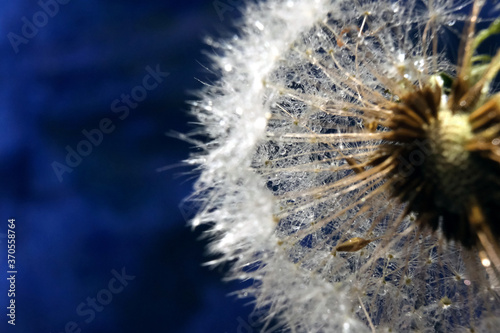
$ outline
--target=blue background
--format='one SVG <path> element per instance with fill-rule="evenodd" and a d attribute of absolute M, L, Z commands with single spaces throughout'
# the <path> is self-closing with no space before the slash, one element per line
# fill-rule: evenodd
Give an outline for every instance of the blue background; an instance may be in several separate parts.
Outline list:
<path fill-rule="evenodd" d="M 189 168 L 179 166 L 192 149 L 186 142 L 167 136 L 168 132 L 190 132 L 187 101 L 202 85 L 197 79 L 209 82 L 215 78 L 202 65 L 210 63 L 200 50 L 212 51 L 202 42 L 204 36 L 231 32 L 230 21 L 241 14 L 233 5 L 242 1 L 121 1 L 72 0 L 59 7 L 59 12 L 48 20 L 26 44 L 19 44 L 17 52 L 9 40 L 9 32 L 22 36 L 23 17 L 30 21 L 41 8 L 35 0 L 0 1 L 0 180 L 0 332 L 65 332 L 66 323 L 73 321 L 82 332 L 259 332 L 260 328 L 250 314 L 249 300 L 237 300 L 228 294 L 242 286 L 237 282 L 223 283 L 224 267 L 212 271 L 200 265 L 208 259 L 204 254 L 205 240 L 199 240 L 202 230 L 192 231 L 186 227 L 186 216 L 193 215 L 188 206 L 179 209 L 180 201 L 191 193 L 194 175 Z M 53 168 L 54 161 L 65 165 L 68 145 L 74 149 L 85 138 L 81 131 L 96 129 L 103 118 L 110 118 L 115 128 L 69 173 L 64 173 L 60 182 Z M 139 85 L 147 73 L 145 67 L 157 67 L 170 75 L 122 120 L 112 110 L 112 102 Z M 7 325 L 7 238 L 7 218 L 16 218 L 16 327 Z M 136 277 L 90 320 L 76 312 L 78 306 L 106 290 L 115 270 L 120 271 Z M 450 47 L 451 55 L 456 56 L 457 48 Z M 157 170 L 166 166 L 174 167 L 162 172 Z"/>
<path fill-rule="evenodd" d="M 208 81 L 214 78 L 201 64 L 208 64 L 203 37 L 225 31 L 230 19 L 240 15 L 236 8 L 219 14 L 211 1 L 117 1 L 73 0 L 59 6 L 58 12 L 39 27 L 37 35 L 14 47 L 9 40 L 9 32 L 22 37 L 23 16 L 33 23 L 33 16 L 42 9 L 36 0 L 0 1 L 0 102 L 0 213 L 0 332 L 64 332 L 67 323 L 73 320 L 82 332 L 259 332 L 250 316 L 251 306 L 244 306 L 250 300 L 238 300 L 227 294 L 239 288 L 238 282 L 223 283 L 224 268 L 212 271 L 203 266 L 205 241 L 198 241 L 201 231 L 192 232 L 186 225 L 184 215 L 190 215 L 189 206 L 179 210 L 180 201 L 191 193 L 194 175 L 187 167 L 175 167 L 162 172 L 156 170 L 166 166 L 175 166 L 188 157 L 191 145 L 165 134 L 173 131 L 185 133 L 190 131 L 187 100 L 194 98 L 190 92 L 203 86 L 197 79 Z M 60 182 L 53 168 L 53 162 L 65 163 L 67 145 L 74 149 L 85 138 L 81 131 L 97 128 L 102 118 L 110 118 L 115 128 L 69 173 L 63 173 Z M 122 120 L 111 109 L 112 102 L 141 84 L 148 66 L 157 67 L 169 76 Z M 7 325 L 7 238 L 7 218 L 16 218 L 16 327 Z M 76 314 L 77 307 L 108 287 L 114 269 L 120 271 L 136 277 L 87 323 L 90 316 Z"/>

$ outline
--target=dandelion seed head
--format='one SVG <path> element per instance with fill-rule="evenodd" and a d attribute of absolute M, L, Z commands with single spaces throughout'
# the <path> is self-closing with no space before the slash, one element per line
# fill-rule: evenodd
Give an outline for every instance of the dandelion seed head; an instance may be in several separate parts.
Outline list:
<path fill-rule="evenodd" d="M 207 41 L 217 52 L 212 58 L 214 70 L 221 74 L 218 81 L 202 90 L 192 109 L 210 141 L 200 146 L 202 153 L 192 158 L 202 171 L 193 196 L 201 208 L 192 224 L 210 224 L 211 252 L 220 255 L 209 264 L 232 263 L 228 277 L 255 281 L 241 296 L 253 295 L 257 307 L 267 310 L 267 318 L 278 318 L 291 332 L 314 332 L 425 331 L 452 332 L 462 330 L 486 331 L 500 311 L 497 294 L 500 263 L 497 247 L 500 230 L 497 226 L 500 176 L 498 145 L 500 138 L 500 100 L 489 85 L 500 68 L 500 57 L 475 58 L 475 20 L 481 8 L 481 2 L 426 1 L 422 2 L 322 0 L 278 0 L 248 4 L 237 36 L 225 42 Z M 440 41 L 457 21 L 466 21 L 459 64 L 451 64 Z M 462 14 L 465 7 L 473 14 Z"/>

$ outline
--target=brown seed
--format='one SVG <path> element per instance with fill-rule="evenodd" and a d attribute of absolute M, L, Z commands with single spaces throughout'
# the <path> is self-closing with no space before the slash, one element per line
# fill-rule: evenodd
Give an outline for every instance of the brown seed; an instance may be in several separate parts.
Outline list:
<path fill-rule="evenodd" d="M 359 237 L 355 237 L 346 241 L 339 245 L 335 248 L 335 251 L 344 252 L 355 252 L 363 248 L 369 244 L 373 240 L 367 240 Z"/>

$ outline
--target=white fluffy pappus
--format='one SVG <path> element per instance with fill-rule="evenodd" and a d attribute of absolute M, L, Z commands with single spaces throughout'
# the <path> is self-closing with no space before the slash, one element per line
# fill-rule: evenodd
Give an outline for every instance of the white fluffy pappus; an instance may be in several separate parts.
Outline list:
<path fill-rule="evenodd" d="M 209 138 L 188 162 L 198 166 L 201 173 L 191 200 L 201 207 L 190 225 L 210 224 L 207 236 L 211 237 L 210 252 L 218 256 L 209 265 L 231 262 L 229 278 L 254 280 L 253 286 L 240 292 L 255 297 L 256 307 L 266 309 L 264 321 L 279 320 L 289 332 L 494 332 L 499 317 L 498 270 L 492 238 L 497 231 L 488 229 L 499 184 L 487 189 L 490 201 L 474 195 L 483 184 L 496 181 L 496 163 L 500 161 L 490 143 L 498 139 L 496 115 L 485 119 L 486 111 L 496 113 L 496 96 L 489 87 L 500 65 L 498 57 L 473 58 L 478 42 L 475 26 L 484 3 L 463 1 L 272 0 L 248 4 L 237 35 L 226 41 L 207 41 L 215 50 L 212 67 L 220 79 L 201 91 L 191 110 L 202 126 L 195 132 Z M 463 36 L 458 64 L 447 60 L 444 47 L 448 33 Z M 465 22 L 466 32 L 454 30 L 455 21 Z M 494 176 L 474 178 L 485 170 Z M 479 155 L 489 162 L 477 161 Z M 471 182 L 457 180 L 473 178 Z"/>

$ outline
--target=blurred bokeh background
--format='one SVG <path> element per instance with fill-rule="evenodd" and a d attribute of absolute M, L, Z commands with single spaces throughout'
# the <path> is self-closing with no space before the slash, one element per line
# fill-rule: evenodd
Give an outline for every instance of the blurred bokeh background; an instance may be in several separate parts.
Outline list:
<path fill-rule="evenodd" d="M 204 1 L 74 0 L 0 0 L 0 86 L 0 332 L 85 332 L 181 332 L 248 333 L 260 331 L 247 300 L 238 300 L 228 294 L 240 287 L 238 282 L 222 282 L 224 268 L 212 271 L 203 266 L 205 241 L 200 239 L 201 229 L 194 232 L 187 228 L 185 218 L 191 214 L 189 207 L 179 208 L 181 201 L 190 194 L 195 174 L 188 168 L 179 166 L 192 149 L 188 143 L 165 134 L 173 132 L 186 133 L 190 131 L 187 100 L 194 98 L 191 93 L 215 78 L 203 67 L 210 62 L 201 51 L 212 52 L 203 44 L 203 37 L 231 33 L 230 22 L 241 15 L 237 7 L 243 1 L 227 0 Z M 7 221 L 10 217 L 16 219 L 16 326 L 7 325 Z M 458 48 L 450 47 L 451 53 L 456 55 Z"/>
<path fill-rule="evenodd" d="M 190 144 L 165 135 L 170 132 L 190 132 L 187 100 L 194 99 L 191 93 L 202 86 L 201 81 L 211 80 L 210 74 L 201 64 L 208 64 L 203 37 L 229 31 L 225 26 L 241 13 L 233 6 L 239 1 L 138 1 L 17 0 L 0 2 L 1 69 L 0 138 L 0 332 L 86 332 L 257 332 L 247 302 L 227 295 L 239 287 L 237 282 L 222 283 L 223 269 L 212 271 L 203 266 L 205 241 L 198 241 L 201 231 L 191 232 L 183 216 L 191 212 L 179 209 L 180 201 L 191 193 L 194 175 L 189 168 L 177 166 L 190 153 Z M 16 326 L 7 325 L 7 218 L 16 219 Z M 162 173 L 157 169 L 173 166 Z M 75 151 L 81 159 L 70 154 Z"/>

